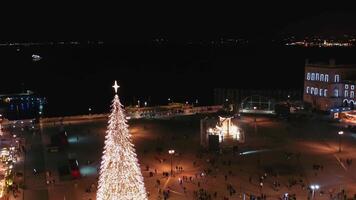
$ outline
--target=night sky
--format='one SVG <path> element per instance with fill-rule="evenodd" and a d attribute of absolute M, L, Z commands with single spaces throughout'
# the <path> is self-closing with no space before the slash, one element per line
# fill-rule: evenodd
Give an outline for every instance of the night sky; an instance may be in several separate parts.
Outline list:
<path fill-rule="evenodd" d="M 86 112 L 88 107 L 92 107 L 94 112 L 107 111 L 112 95 L 112 83 L 115 78 L 121 83 L 120 93 L 125 106 L 133 103 L 134 99 L 151 100 L 153 104 L 164 104 L 169 96 L 179 101 L 193 101 L 197 98 L 204 104 L 212 104 L 213 87 L 256 89 L 285 88 L 301 89 L 303 84 L 304 58 L 327 61 L 331 57 L 351 63 L 356 52 L 354 49 L 330 50 L 319 50 L 292 49 L 270 46 L 267 41 L 280 37 L 287 32 L 300 35 L 313 34 L 331 34 L 356 33 L 356 16 L 350 6 L 342 6 L 341 10 L 326 6 L 305 4 L 279 6 L 271 3 L 257 7 L 245 4 L 218 3 L 213 5 L 201 4 L 171 5 L 155 4 L 143 5 L 123 5 L 107 6 L 95 5 L 39 7 L 32 5 L 34 9 L 17 9 L 1 18 L 2 28 L 0 33 L 2 42 L 26 42 L 77 41 L 98 40 L 105 41 L 104 45 L 57 46 L 23 47 L 18 51 L 13 47 L 0 47 L 0 62 L 2 73 L 0 92 L 5 93 L 19 92 L 23 88 L 33 90 L 47 97 L 49 102 L 48 107 L 51 113 L 73 114 Z M 208 40 L 231 36 L 246 38 L 257 42 L 242 48 L 211 48 L 185 45 L 187 41 Z M 170 45 L 156 46 L 151 43 L 152 38 L 163 37 L 169 39 Z M 44 58 L 37 63 L 31 60 L 31 54 L 39 54 Z"/>
<path fill-rule="evenodd" d="M 347 3 L 335 2 L 331 4 L 317 2 L 313 3 L 300 1 L 294 4 L 290 3 L 278 3 L 270 1 L 263 3 L 258 2 L 240 3 L 217 2 L 212 4 L 206 2 L 202 3 L 198 1 L 194 3 L 145 3 L 106 5 L 96 2 L 92 6 L 88 3 L 79 5 L 72 4 L 46 5 L 34 3 L 28 7 L 8 9 L 2 12 L 1 22 L 3 27 L 1 32 L 2 40 L 57 40 L 104 39 L 112 41 L 129 43 L 146 41 L 158 35 L 163 35 L 178 41 L 188 39 L 198 39 L 216 37 L 223 35 L 241 35 L 247 37 L 264 37 L 280 33 L 285 29 L 289 30 L 304 24 L 304 29 L 319 27 L 314 30 L 332 31 L 334 24 L 343 24 L 343 29 L 355 29 L 355 8 Z M 304 30 L 301 32 L 307 32 L 310 30 Z"/>

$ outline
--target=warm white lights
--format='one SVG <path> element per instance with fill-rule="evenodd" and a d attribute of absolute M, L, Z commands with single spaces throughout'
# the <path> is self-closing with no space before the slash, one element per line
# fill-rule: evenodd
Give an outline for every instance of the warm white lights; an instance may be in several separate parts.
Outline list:
<path fill-rule="evenodd" d="M 167 152 L 171 155 L 175 153 L 175 150 L 172 149 Z"/>
<path fill-rule="evenodd" d="M 114 87 L 115 93 L 117 93 L 117 91 L 120 86 L 118 85 L 116 79 L 115 82 L 113 86 L 112 85 L 113 89 Z"/>
<path fill-rule="evenodd" d="M 208 128 L 207 132 L 212 135 L 218 135 L 219 137 L 219 142 L 221 142 L 225 139 L 224 138 L 231 136 L 233 139 L 234 140 L 239 140 L 240 138 L 240 131 L 238 127 L 232 123 L 231 118 L 229 117 L 225 118 L 223 117 L 219 117 L 219 121 L 215 128 Z"/>
<path fill-rule="evenodd" d="M 106 132 L 105 143 L 101 164 L 97 195 L 96 200 L 148 200 L 147 195 L 143 180 L 142 174 L 138 162 L 134 147 L 131 141 L 131 136 L 128 130 L 128 127 L 121 103 L 117 94 L 116 94 L 112 103 L 112 109 L 109 118 L 108 127 Z M 114 87 L 116 93 L 118 86 L 116 80 Z"/>

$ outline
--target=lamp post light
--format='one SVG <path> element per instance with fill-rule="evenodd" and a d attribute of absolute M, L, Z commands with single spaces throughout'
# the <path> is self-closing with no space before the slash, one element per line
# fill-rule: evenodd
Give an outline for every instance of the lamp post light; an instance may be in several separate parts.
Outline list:
<path fill-rule="evenodd" d="M 255 112 L 257 109 L 257 107 L 255 106 L 253 108 Z M 257 120 L 255 115 L 254 120 L 255 124 Z"/>
<path fill-rule="evenodd" d="M 89 113 L 90 116 L 91 114 L 92 108 L 91 110 L 90 106 L 88 109 Z"/>
<path fill-rule="evenodd" d="M 343 131 L 339 131 L 338 133 L 339 141 L 339 152 L 341 152 L 341 136 L 345 133 Z"/>
<path fill-rule="evenodd" d="M 310 187 L 312 190 L 312 199 L 314 199 L 315 194 L 315 190 L 317 190 L 321 187 L 319 185 L 315 184 L 311 185 Z"/>
<path fill-rule="evenodd" d="M 170 154 L 171 158 L 171 177 L 173 174 L 173 168 L 172 164 L 173 156 L 175 152 L 175 150 L 171 149 L 167 152 Z"/>

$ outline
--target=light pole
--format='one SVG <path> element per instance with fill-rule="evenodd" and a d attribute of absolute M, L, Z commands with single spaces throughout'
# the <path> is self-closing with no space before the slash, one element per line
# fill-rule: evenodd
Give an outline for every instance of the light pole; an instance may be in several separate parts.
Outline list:
<path fill-rule="evenodd" d="M 253 109 L 256 112 L 257 108 L 256 106 L 253 107 Z M 255 115 L 255 117 L 254 117 L 254 121 L 256 123 L 256 120 L 258 120 L 256 119 L 256 115 Z M 255 114 L 257 114 L 255 113 Z"/>
<path fill-rule="evenodd" d="M 341 152 L 341 136 L 345 133 L 343 131 L 339 131 L 338 133 L 339 141 L 339 152 Z"/>
<path fill-rule="evenodd" d="M 89 113 L 90 116 L 91 114 L 91 110 L 93 110 L 89 107 L 88 109 Z"/>
<path fill-rule="evenodd" d="M 314 199 L 315 194 L 315 190 L 317 190 L 321 187 L 319 185 L 315 184 L 311 185 L 310 187 L 312 190 L 312 199 Z"/>
<path fill-rule="evenodd" d="M 173 166 L 172 165 L 173 155 L 175 152 L 175 150 L 171 149 L 167 152 L 170 154 L 171 158 L 171 177 L 173 174 Z"/>

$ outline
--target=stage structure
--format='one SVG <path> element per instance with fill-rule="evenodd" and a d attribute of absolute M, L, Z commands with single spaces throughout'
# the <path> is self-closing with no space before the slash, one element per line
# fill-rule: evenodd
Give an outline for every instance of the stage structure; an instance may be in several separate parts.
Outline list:
<path fill-rule="evenodd" d="M 217 118 L 206 118 L 201 120 L 201 145 L 205 147 L 212 148 L 212 145 L 214 146 L 213 149 L 218 148 L 217 146 L 235 145 L 238 143 L 244 143 L 244 135 L 242 129 L 238 127 L 237 119 L 230 116 L 220 116 Z"/>

